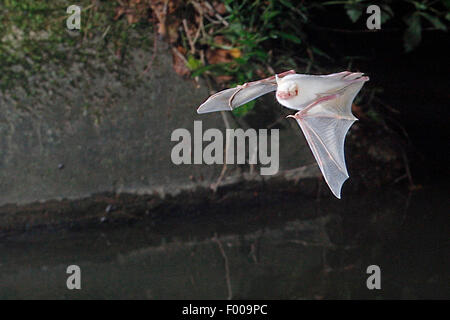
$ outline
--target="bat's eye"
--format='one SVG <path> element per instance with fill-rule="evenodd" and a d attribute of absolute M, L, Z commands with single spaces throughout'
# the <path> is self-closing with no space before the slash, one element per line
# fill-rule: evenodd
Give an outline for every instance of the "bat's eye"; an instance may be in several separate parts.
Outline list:
<path fill-rule="evenodd" d="M 297 84 L 291 84 L 288 91 L 290 96 L 297 96 L 299 91 L 298 88 Z"/>

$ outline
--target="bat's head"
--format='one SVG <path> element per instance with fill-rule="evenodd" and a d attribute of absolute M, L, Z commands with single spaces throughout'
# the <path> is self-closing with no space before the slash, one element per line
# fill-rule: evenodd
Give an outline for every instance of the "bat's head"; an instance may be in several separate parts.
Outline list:
<path fill-rule="evenodd" d="M 330 92 L 333 92 L 344 87 L 350 83 L 346 81 L 342 82 L 336 81 L 332 78 L 317 76 L 297 74 L 293 74 L 277 79 L 277 87 L 276 98 L 280 104 L 288 108 L 299 110 L 312 103 L 320 97 Z"/>
<path fill-rule="evenodd" d="M 285 78 L 280 79 L 276 76 L 277 84 L 278 88 L 277 86 L 276 96 L 279 101 L 288 100 L 296 97 L 299 93 L 299 89 L 298 82 L 294 81 L 295 80 L 283 79 Z"/>

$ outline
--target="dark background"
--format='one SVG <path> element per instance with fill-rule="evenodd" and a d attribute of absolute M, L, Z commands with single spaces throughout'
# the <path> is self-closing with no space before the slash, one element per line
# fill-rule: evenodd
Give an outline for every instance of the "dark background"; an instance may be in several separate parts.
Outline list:
<path fill-rule="evenodd" d="M 309 28 L 310 37 L 318 41 L 327 53 L 334 57 L 353 56 L 365 57 L 354 64 L 357 69 L 365 71 L 370 77 L 369 86 L 378 86 L 383 88 L 382 100 L 400 112 L 392 118 L 404 127 L 409 139 L 407 148 L 414 182 L 420 183 L 443 182 L 448 178 L 448 153 L 449 87 L 449 75 L 450 71 L 449 54 L 450 37 L 446 32 L 434 30 L 423 30 L 422 35 L 422 41 L 418 47 L 411 52 L 406 53 L 404 48 L 402 23 L 401 19 L 394 19 L 381 26 L 381 30 L 374 32 L 365 31 L 364 19 L 355 25 L 348 20 L 342 20 L 343 10 L 331 10 L 323 13 L 323 19 L 318 18 L 315 20 L 323 22 L 323 28 Z M 407 8 L 400 6 L 398 13 L 399 17 Z M 392 127 L 398 130 L 398 126 L 391 122 Z M 387 115 L 388 123 L 391 115 Z"/>

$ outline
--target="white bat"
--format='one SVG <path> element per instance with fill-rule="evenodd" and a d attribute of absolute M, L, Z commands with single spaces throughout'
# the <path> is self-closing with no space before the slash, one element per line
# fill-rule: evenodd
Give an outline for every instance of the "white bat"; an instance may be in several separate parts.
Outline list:
<path fill-rule="evenodd" d="M 358 119 L 351 113 L 351 107 L 353 100 L 364 84 L 369 78 L 361 73 L 354 73 L 347 71 L 326 75 L 314 75 L 296 74 L 294 69 L 259 81 L 251 82 L 218 92 L 207 99 L 197 110 L 199 114 L 217 111 L 230 111 L 269 92 L 276 91 L 276 98 L 280 104 L 290 109 L 299 110 L 295 115 L 287 116 L 294 118 L 299 125 L 319 166 L 324 178 L 334 195 L 340 199 L 342 185 L 349 177 L 346 166 L 344 152 L 345 137 L 350 127 Z"/>

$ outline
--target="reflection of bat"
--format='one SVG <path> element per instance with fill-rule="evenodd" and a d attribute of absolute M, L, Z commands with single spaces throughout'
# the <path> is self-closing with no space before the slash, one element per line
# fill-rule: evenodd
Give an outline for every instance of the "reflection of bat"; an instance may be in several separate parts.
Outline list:
<path fill-rule="evenodd" d="M 297 114 L 288 116 L 296 119 L 305 136 L 308 143 L 324 177 L 335 197 L 340 198 L 342 185 L 348 177 L 344 154 L 344 143 L 346 134 L 353 123 L 357 119 L 351 112 L 351 106 L 353 100 L 364 84 L 369 78 L 360 73 L 353 73 L 348 71 L 327 75 L 309 75 L 297 74 L 292 70 L 261 80 L 244 84 L 233 88 L 224 90 L 209 97 L 198 109 L 197 113 L 206 113 L 216 111 L 230 111 L 260 96 L 276 90 L 276 97 L 279 103 L 290 109 L 298 110 Z"/>

